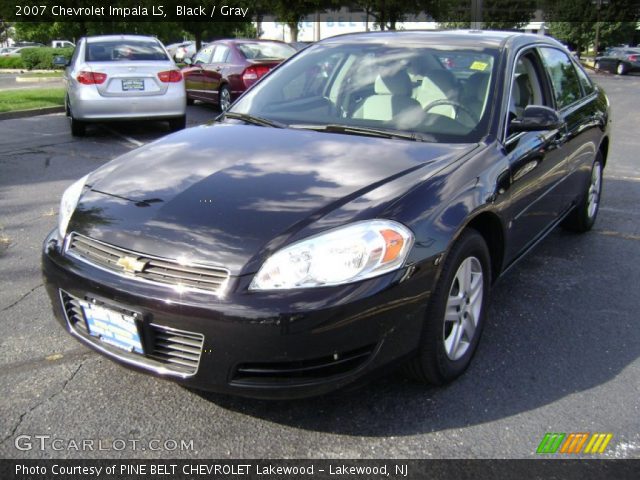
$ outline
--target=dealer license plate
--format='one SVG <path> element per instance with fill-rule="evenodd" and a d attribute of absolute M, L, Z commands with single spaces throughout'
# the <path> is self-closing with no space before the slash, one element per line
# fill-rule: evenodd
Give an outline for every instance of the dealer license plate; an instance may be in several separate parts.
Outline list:
<path fill-rule="evenodd" d="M 142 345 L 139 332 L 134 317 L 120 312 L 97 305 L 86 302 L 81 302 L 81 304 L 89 332 L 91 335 L 99 338 L 103 342 L 118 348 L 131 352 L 143 353 Z"/>
<path fill-rule="evenodd" d="M 144 91 L 145 87 L 144 80 L 140 79 L 127 79 L 122 81 L 122 91 Z"/>

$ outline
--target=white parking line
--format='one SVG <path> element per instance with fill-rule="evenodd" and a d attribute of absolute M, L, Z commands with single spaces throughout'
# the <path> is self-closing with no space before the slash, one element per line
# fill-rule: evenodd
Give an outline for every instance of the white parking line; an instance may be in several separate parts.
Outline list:
<path fill-rule="evenodd" d="M 123 134 L 106 125 L 101 126 L 113 134 L 134 145 L 138 147 L 145 145 L 145 143 Z"/>

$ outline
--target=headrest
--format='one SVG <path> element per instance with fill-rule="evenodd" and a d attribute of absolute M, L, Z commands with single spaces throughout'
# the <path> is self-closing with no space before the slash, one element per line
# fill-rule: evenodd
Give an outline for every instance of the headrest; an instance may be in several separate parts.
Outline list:
<path fill-rule="evenodd" d="M 393 95 L 410 96 L 412 91 L 412 84 L 409 76 L 406 72 L 401 70 L 389 75 L 377 75 L 374 86 L 375 94 L 380 95 Z"/>
<path fill-rule="evenodd" d="M 449 98 L 453 98 L 457 90 L 455 78 L 452 73 L 446 70 L 435 70 L 428 72 L 428 75 L 423 78 L 421 88 L 432 91 L 436 89 L 442 92 Z"/>

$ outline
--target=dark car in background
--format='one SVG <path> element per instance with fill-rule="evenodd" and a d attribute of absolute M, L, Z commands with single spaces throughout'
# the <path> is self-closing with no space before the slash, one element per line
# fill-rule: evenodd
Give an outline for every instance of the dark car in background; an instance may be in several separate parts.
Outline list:
<path fill-rule="evenodd" d="M 121 364 L 196 388 L 257 397 L 301 397 L 324 393 L 375 374 L 382 366 L 404 363 L 411 376 L 439 385 L 452 381 L 468 369 L 486 320 L 492 284 L 558 225 L 580 233 L 592 229 L 598 213 L 603 172 L 609 151 L 609 104 L 606 96 L 565 48 L 551 38 L 508 32 L 414 32 L 404 31 L 346 35 L 323 40 L 295 55 L 244 94 L 215 122 L 176 133 L 132 151 L 76 181 L 62 196 L 58 227 L 45 238 L 42 260 L 46 288 L 59 322 L 78 340 Z M 440 59 L 455 54 L 458 68 L 448 69 Z"/>
<path fill-rule="evenodd" d="M 624 75 L 631 72 L 640 71 L 640 48 L 622 47 L 616 47 L 606 50 L 604 54 L 596 58 L 594 66 L 596 70 L 604 70 L 614 72 L 619 75 Z"/>
<path fill-rule="evenodd" d="M 236 40 L 219 40 L 204 47 L 191 59 L 185 59 L 189 66 L 182 69 L 187 92 L 187 101 L 190 105 L 196 100 L 217 104 L 223 111 L 229 108 L 230 104 L 248 88 L 269 71 L 296 52 L 294 48 L 282 42 L 262 40 Z"/>

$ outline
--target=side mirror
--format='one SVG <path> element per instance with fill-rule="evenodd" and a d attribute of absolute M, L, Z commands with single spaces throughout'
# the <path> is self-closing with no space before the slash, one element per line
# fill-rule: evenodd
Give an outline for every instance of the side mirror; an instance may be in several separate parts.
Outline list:
<path fill-rule="evenodd" d="M 186 57 L 183 59 L 183 63 L 185 63 L 187 65 L 191 66 L 193 63 L 192 59 L 188 57 Z"/>
<path fill-rule="evenodd" d="M 535 105 L 530 105 L 526 106 L 522 116 L 511 121 L 509 125 L 509 131 L 513 133 L 519 132 L 537 131 L 559 129 L 565 124 L 557 111 L 545 106 Z"/>
<path fill-rule="evenodd" d="M 68 66 L 70 62 L 63 56 L 55 56 L 53 60 L 53 65 L 56 66 L 60 67 L 64 67 Z"/>

